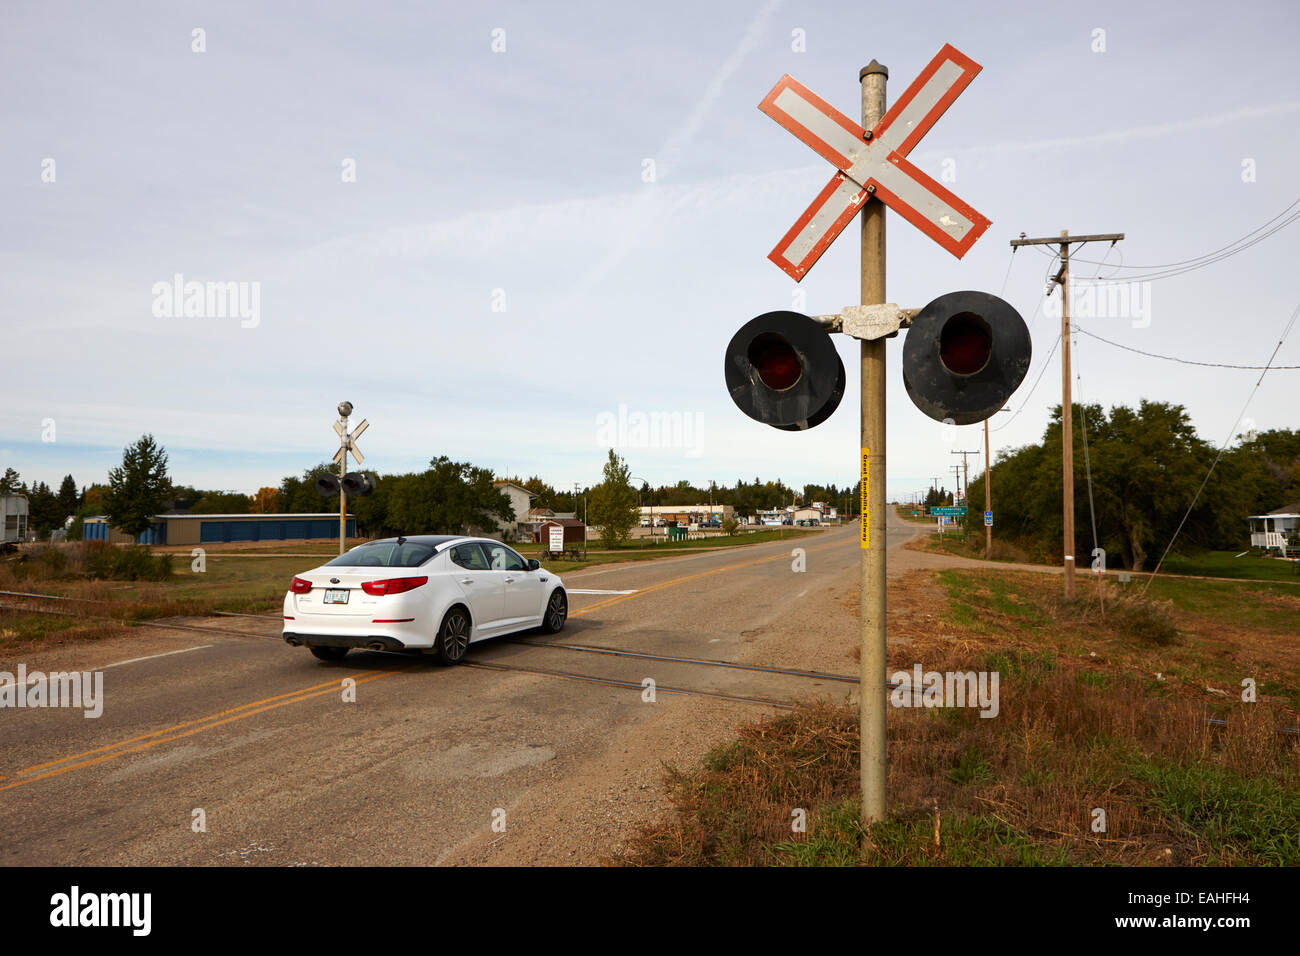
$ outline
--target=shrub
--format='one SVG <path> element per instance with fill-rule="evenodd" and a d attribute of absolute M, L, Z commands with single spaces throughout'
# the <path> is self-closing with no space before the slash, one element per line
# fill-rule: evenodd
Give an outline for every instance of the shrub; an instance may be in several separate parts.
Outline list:
<path fill-rule="evenodd" d="M 1167 605 L 1135 597 L 1119 600 L 1110 611 L 1110 622 L 1115 631 L 1123 636 L 1164 646 L 1179 643 L 1179 634 L 1171 619 Z"/>
<path fill-rule="evenodd" d="M 93 578 L 120 580 L 144 580 L 159 581 L 168 579 L 172 573 L 172 559 L 170 555 L 153 555 L 149 548 L 142 546 L 115 547 L 110 545 L 89 554 L 86 563 L 86 570 Z"/>

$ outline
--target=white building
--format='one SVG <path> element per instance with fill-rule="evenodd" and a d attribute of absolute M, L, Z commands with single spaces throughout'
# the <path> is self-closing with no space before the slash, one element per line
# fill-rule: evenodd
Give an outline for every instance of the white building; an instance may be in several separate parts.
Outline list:
<path fill-rule="evenodd" d="M 661 527 L 674 522 L 680 525 L 703 524 L 711 523 L 715 519 L 720 523 L 734 516 L 734 507 L 730 505 L 713 505 L 707 503 L 691 505 L 643 505 L 639 509 L 641 527 L 649 527 L 652 517 L 656 526 Z"/>
<path fill-rule="evenodd" d="M 506 494 L 514 510 L 515 520 L 510 522 L 501 519 L 497 519 L 497 530 L 505 541 L 531 540 L 532 526 L 529 521 L 529 514 L 532 500 L 538 496 L 526 488 L 509 481 L 493 481 L 494 488 Z"/>
<path fill-rule="evenodd" d="M 1288 549 L 1300 549 L 1300 502 L 1284 506 L 1266 514 L 1249 516 L 1251 546 L 1269 550 L 1276 550 L 1279 556 L 1287 556 Z"/>

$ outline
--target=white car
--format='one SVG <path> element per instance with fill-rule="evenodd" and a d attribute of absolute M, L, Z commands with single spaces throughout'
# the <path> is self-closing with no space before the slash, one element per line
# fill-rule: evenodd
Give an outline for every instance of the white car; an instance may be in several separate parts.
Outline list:
<path fill-rule="evenodd" d="M 321 660 L 339 660 L 352 648 L 423 651 L 447 665 L 461 662 L 471 642 L 538 627 L 547 633 L 560 632 L 567 618 L 567 596 L 560 578 L 498 541 L 460 536 L 412 536 L 377 540 L 360 545 L 321 566 L 295 577 L 284 600 L 284 640 L 292 646 L 307 646 Z"/>

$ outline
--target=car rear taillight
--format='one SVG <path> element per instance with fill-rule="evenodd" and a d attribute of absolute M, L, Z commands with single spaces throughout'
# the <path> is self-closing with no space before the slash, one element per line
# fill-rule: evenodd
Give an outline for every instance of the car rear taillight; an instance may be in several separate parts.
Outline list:
<path fill-rule="evenodd" d="M 301 594 L 309 592 L 312 588 L 311 582 L 302 578 L 294 577 L 291 583 L 290 590 L 292 593 Z"/>
<path fill-rule="evenodd" d="M 422 586 L 428 582 L 428 576 L 420 576 L 372 581 L 362 583 L 361 587 L 367 594 L 382 596 L 402 593 Z"/>

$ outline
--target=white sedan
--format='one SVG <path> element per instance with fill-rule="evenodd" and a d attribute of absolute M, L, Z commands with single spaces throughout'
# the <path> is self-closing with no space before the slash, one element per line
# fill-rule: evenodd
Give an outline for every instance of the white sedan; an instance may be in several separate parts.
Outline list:
<path fill-rule="evenodd" d="M 295 577 L 284 600 L 284 640 L 292 646 L 306 646 L 321 660 L 339 660 L 352 648 L 420 651 L 433 654 L 444 665 L 462 661 L 469 643 L 540 626 L 547 634 L 561 631 L 567 618 L 567 596 L 560 578 L 498 541 L 460 536 L 413 536 L 378 540 L 361 545 L 319 567 Z"/>

